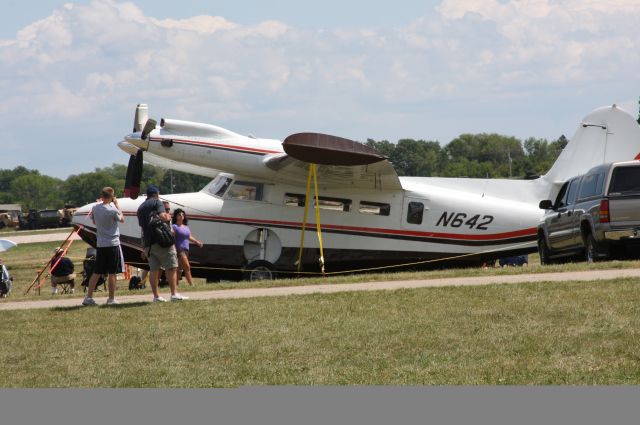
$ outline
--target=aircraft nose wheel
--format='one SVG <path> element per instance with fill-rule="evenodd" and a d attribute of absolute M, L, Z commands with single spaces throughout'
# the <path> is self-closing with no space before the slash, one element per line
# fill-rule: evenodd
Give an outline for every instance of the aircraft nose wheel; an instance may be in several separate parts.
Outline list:
<path fill-rule="evenodd" d="M 263 260 L 259 260 L 249 263 L 244 269 L 244 279 L 249 281 L 266 280 L 273 280 L 275 277 L 274 266 L 270 262 Z"/>

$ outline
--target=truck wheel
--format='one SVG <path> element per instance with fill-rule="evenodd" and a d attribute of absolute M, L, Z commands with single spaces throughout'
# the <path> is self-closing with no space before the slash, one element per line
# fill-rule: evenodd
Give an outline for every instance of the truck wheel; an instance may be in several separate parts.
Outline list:
<path fill-rule="evenodd" d="M 275 277 L 274 266 L 270 262 L 263 260 L 256 260 L 247 265 L 244 269 L 244 279 L 249 281 L 266 280 L 273 280 Z"/>
<path fill-rule="evenodd" d="M 592 235 L 588 234 L 586 238 L 585 259 L 587 263 L 593 263 L 599 260 L 598 255 L 597 243 Z"/>
<path fill-rule="evenodd" d="M 550 257 L 550 253 L 544 237 L 538 240 L 538 249 L 540 260 L 541 265 L 548 265 L 553 264 L 553 262 Z"/>

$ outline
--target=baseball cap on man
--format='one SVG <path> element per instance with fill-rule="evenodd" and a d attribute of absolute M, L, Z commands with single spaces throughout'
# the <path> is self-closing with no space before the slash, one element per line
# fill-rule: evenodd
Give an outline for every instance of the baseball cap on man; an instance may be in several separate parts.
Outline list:
<path fill-rule="evenodd" d="M 154 185 L 149 185 L 146 191 L 146 195 L 149 196 L 153 196 L 159 194 L 159 192 L 160 192 L 158 187 Z"/>

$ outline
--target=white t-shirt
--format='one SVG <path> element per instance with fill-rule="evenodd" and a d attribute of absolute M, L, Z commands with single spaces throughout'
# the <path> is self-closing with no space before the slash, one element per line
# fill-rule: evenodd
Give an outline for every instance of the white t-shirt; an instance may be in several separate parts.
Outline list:
<path fill-rule="evenodd" d="M 97 247 L 102 247 L 119 246 L 120 244 L 119 235 L 120 237 L 118 222 L 119 224 L 119 212 L 112 204 L 106 205 L 103 203 L 99 203 L 93 207 L 92 212 L 93 219 L 96 224 L 97 242 Z"/>

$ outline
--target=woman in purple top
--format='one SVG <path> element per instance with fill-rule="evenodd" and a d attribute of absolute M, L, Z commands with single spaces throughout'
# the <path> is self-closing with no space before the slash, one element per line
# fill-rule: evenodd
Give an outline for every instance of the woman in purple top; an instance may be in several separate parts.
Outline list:
<path fill-rule="evenodd" d="M 192 278 L 188 256 L 189 252 L 189 243 L 192 242 L 202 248 L 203 243 L 192 236 L 188 224 L 187 226 L 188 220 L 186 214 L 182 209 L 176 209 L 173 215 L 173 228 L 176 242 L 175 243 L 178 259 L 179 267 L 184 273 L 186 279 L 189 285 L 192 285 Z M 179 269 L 178 274 L 178 281 L 182 273 Z"/>

